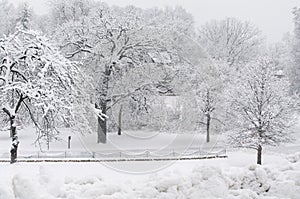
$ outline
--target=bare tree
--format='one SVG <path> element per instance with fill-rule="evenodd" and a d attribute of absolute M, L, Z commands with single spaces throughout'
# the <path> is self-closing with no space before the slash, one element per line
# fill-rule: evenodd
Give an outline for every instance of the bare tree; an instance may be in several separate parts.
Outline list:
<path fill-rule="evenodd" d="M 262 41 L 262 37 L 258 28 L 249 22 L 244 22 L 234 18 L 228 18 L 219 21 L 213 20 L 209 22 L 202 26 L 199 30 L 199 38 L 200 42 L 207 51 L 210 56 L 215 60 L 222 61 L 237 69 L 239 68 L 241 64 L 245 63 L 251 60 L 258 50 L 258 48 Z"/>
<path fill-rule="evenodd" d="M 299 93 L 300 91 L 300 48 L 300 8 L 295 7 L 293 10 L 294 19 L 293 17 L 294 25 L 294 37 L 292 43 L 292 58 L 293 62 L 292 66 L 291 77 L 293 85 L 293 90 Z"/>
<path fill-rule="evenodd" d="M 1 9 L 0 16 L 0 37 L 2 37 L 4 35 L 8 35 L 14 32 L 14 29 L 16 25 L 17 21 L 17 17 L 16 10 L 13 4 L 11 2 L 10 4 L 8 0 L 1 0 L 0 3 L 0 11 Z"/>

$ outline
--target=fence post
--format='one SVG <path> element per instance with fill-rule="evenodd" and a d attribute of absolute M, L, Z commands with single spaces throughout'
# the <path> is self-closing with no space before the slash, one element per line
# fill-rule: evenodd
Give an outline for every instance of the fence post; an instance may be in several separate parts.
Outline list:
<path fill-rule="evenodd" d="M 67 151 L 65 151 L 65 158 L 67 158 Z"/>
<path fill-rule="evenodd" d="M 95 158 L 96 156 L 95 152 L 92 152 L 92 157 Z"/>
<path fill-rule="evenodd" d="M 71 136 L 68 136 L 68 149 L 72 148 L 71 147 Z"/>

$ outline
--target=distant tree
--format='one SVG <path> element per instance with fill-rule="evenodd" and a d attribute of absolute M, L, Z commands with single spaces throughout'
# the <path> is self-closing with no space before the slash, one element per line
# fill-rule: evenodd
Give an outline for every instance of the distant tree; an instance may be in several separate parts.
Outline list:
<path fill-rule="evenodd" d="M 20 4 L 18 9 L 19 11 L 17 21 L 17 25 L 15 25 L 19 28 L 27 30 L 31 28 L 32 28 L 31 21 L 32 23 L 33 12 L 30 8 L 28 4 L 27 3 L 23 3 L 21 4 Z"/>
<path fill-rule="evenodd" d="M 96 5 L 95 1 L 91 0 L 52 0 L 51 7 L 51 15 L 54 25 L 61 25 L 67 22 L 74 21 L 72 22 L 78 21 L 81 17 L 85 16 L 89 16 L 90 13 L 95 6 Z"/>
<path fill-rule="evenodd" d="M 210 142 L 210 132 L 213 120 L 222 124 L 224 124 L 219 117 L 221 116 L 220 109 L 223 104 L 221 96 L 223 92 L 223 88 L 221 76 L 218 70 L 216 70 L 215 65 L 211 65 L 205 68 L 207 69 L 202 74 L 198 74 L 197 82 L 195 85 L 195 91 L 197 106 L 200 112 L 198 123 L 205 126 L 206 134 L 206 142 Z M 222 110 L 225 111 L 225 107 L 223 105 Z"/>
<path fill-rule="evenodd" d="M 270 45 L 267 52 L 270 58 L 274 62 L 274 66 L 277 71 L 277 75 L 280 76 L 284 76 L 289 79 L 289 80 L 291 84 L 290 90 L 291 88 L 291 93 L 297 92 L 296 87 L 297 86 L 296 79 L 298 79 L 297 74 L 295 69 L 294 58 L 293 50 L 294 40 L 294 36 L 289 33 L 286 33 L 280 42 L 275 43 Z"/>
<path fill-rule="evenodd" d="M 17 17 L 16 10 L 13 4 L 11 2 L 10 4 L 8 0 L 0 0 L 0 11 L 1 9 L 0 16 L 0 37 L 3 37 L 3 35 L 8 35 L 14 32 L 17 20 Z"/>
<path fill-rule="evenodd" d="M 289 93 L 290 85 L 286 78 L 277 76 L 274 64 L 269 58 L 261 57 L 255 62 L 248 64 L 239 75 L 237 79 L 234 83 L 233 88 L 229 94 L 232 98 L 231 111 L 232 122 L 235 128 L 234 128 L 229 136 L 231 142 L 234 146 L 255 149 L 257 152 L 257 164 L 262 164 L 262 150 L 264 145 L 271 145 L 275 146 L 283 142 L 290 141 L 291 137 L 290 133 L 287 128 L 294 124 L 295 120 L 293 112 L 296 107 L 296 103 L 290 95 Z"/>
<path fill-rule="evenodd" d="M 293 87 L 295 91 L 299 93 L 300 91 L 300 8 L 295 7 L 293 10 L 294 19 L 293 17 L 294 25 L 294 39 L 292 47 L 292 52 L 293 62 L 292 73 Z"/>
<path fill-rule="evenodd" d="M 79 95 L 80 91 L 77 87 L 81 74 L 76 65 L 63 57 L 58 50 L 48 39 L 34 31 L 30 30 L 18 29 L 15 33 L 0 40 L 0 93 L 1 109 L 8 117 L 10 124 L 10 129 L 12 137 L 11 158 L 11 163 L 16 163 L 18 146 L 19 142 L 17 134 L 17 120 L 24 114 L 28 114 L 31 119 L 33 124 L 39 129 L 39 133 L 48 130 L 57 128 L 51 123 L 55 118 L 55 121 L 67 121 L 74 125 L 76 116 L 82 114 L 73 108 L 76 107 L 77 98 L 82 99 Z M 46 121 L 48 125 L 40 125 Z M 37 119 L 34 113 L 39 113 Z"/>
<path fill-rule="evenodd" d="M 279 69 L 285 70 L 287 73 L 287 70 L 291 70 L 291 69 L 293 62 L 293 52 L 292 54 L 293 48 L 294 38 L 292 34 L 288 33 L 285 33 L 281 41 L 275 43 L 270 45 L 268 49 L 269 56 L 274 60 L 275 67 Z"/>
<path fill-rule="evenodd" d="M 184 33 L 178 36 L 177 40 L 180 47 L 177 47 L 180 58 L 184 60 L 180 65 L 174 86 L 177 93 L 182 96 L 180 100 L 182 104 L 180 120 L 176 123 L 181 123 L 180 128 L 188 130 L 188 131 L 203 130 L 206 132 L 206 139 L 208 143 L 210 140 L 210 134 L 211 130 L 219 125 L 223 125 L 220 108 L 221 106 L 224 111 L 224 104 L 222 101 L 223 83 L 225 71 L 225 67 L 221 66 L 222 62 L 217 62 L 217 60 L 213 60 L 203 49 L 203 45 L 196 39 L 193 31 L 189 29 L 188 33 Z"/>
<path fill-rule="evenodd" d="M 235 18 L 225 18 L 227 19 L 216 21 L 218 20 L 213 20 L 209 22 L 202 26 L 199 30 L 199 39 L 202 46 L 206 49 L 208 53 L 213 59 L 218 61 L 222 61 L 237 70 L 238 70 L 241 64 L 249 62 L 256 54 L 260 45 L 262 41 L 261 33 L 257 27 L 250 23 L 241 21 Z"/>

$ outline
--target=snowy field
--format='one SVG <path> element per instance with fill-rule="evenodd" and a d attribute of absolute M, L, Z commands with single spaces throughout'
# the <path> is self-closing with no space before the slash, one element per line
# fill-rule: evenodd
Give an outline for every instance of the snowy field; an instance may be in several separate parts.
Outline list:
<path fill-rule="evenodd" d="M 35 139 L 35 130 L 31 128 L 24 130 L 20 130 L 19 136 L 20 140 L 19 151 L 19 155 L 26 157 L 34 156 L 34 157 L 46 155 L 52 156 L 61 155 L 63 158 L 65 153 L 69 156 L 73 154 L 82 158 L 90 158 L 94 153 L 97 157 L 101 157 L 101 154 L 110 154 L 118 156 L 119 152 L 123 155 L 130 154 L 142 154 L 146 152 L 154 155 L 157 154 L 164 158 L 168 154 L 176 153 L 175 155 L 181 155 L 177 153 L 186 152 L 201 151 L 202 153 L 217 152 L 225 149 L 224 143 L 221 141 L 223 140 L 221 136 L 213 136 L 212 141 L 207 144 L 203 134 L 170 134 L 147 131 L 126 131 L 120 136 L 112 133 L 108 134 L 108 140 L 106 144 L 96 144 L 96 134 L 90 134 L 84 135 L 73 133 L 70 130 L 64 129 L 58 138 L 61 140 L 50 143 L 50 150 L 48 150 L 45 144 L 40 145 L 37 143 L 33 143 Z M 0 135 L 0 159 L 9 157 L 10 140 L 9 136 L 6 132 L 1 134 Z M 69 150 L 67 141 L 69 136 L 71 136 L 71 147 Z M 39 150 L 41 146 L 42 152 Z"/>
<path fill-rule="evenodd" d="M 228 149 L 228 158 L 222 159 L 178 161 L 167 161 L 96 163 L 18 163 L 11 165 L 7 163 L 0 163 L 0 199 L 48 199 L 57 198 L 80 199 L 121 198 L 176 198 L 243 199 L 281 199 L 285 198 L 300 199 L 300 152 L 299 140 L 291 144 L 287 144 L 278 148 L 270 148 L 264 149 L 263 166 L 256 165 L 256 156 L 255 151 L 247 150 Z M 204 142 L 204 135 L 182 134 L 159 134 L 151 132 L 126 132 L 121 137 L 110 133 L 107 145 L 95 144 L 95 135 L 80 136 L 72 134 L 72 150 L 103 150 L 118 149 L 122 150 L 139 148 L 144 149 L 157 149 L 180 148 L 191 146 L 203 148 L 224 145 L 222 136 L 212 135 L 213 142 L 208 145 Z M 22 150 L 37 151 L 40 149 L 32 144 L 34 133 L 30 134 L 33 130 L 20 131 L 20 154 Z M 9 139 L 1 132 L 1 153 L 8 149 Z M 54 150 L 67 150 L 65 141 L 50 144 Z M 62 135 L 62 139 L 71 133 L 65 131 Z"/>

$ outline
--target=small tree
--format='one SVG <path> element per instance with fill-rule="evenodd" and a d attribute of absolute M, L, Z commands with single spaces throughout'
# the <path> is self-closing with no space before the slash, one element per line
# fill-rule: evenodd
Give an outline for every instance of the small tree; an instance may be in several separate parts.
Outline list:
<path fill-rule="evenodd" d="M 212 120 L 214 120 L 221 124 L 224 124 L 218 117 L 221 115 L 219 110 L 222 105 L 224 105 L 221 98 L 223 90 L 222 85 L 221 77 L 220 76 L 220 72 L 216 69 L 214 65 L 207 66 L 197 78 L 196 77 L 197 81 L 194 87 L 195 87 L 197 107 L 199 110 L 199 119 L 198 123 L 205 126 L 206 132 L 206 142 L 210 142 L 210 132 L 212 124 Z M 224 109 L 224 107 L 221 108 Z"/>
<path fill-rule="evenodd" d="M 244 147 L 254 149 L 257 151 L 257 164 L 262 164 L 262 150 L 264 145 L 271 145 L 275 146 L 283 142 L 290 141 L 291 137 L 286 129 L 294 123 L 293 110 L 296 104 L 289 92 L 290 86 L 289 82 L 283 77 L 278 77 L 274 68 L 274 64 L 269 58 L 260 58 L 255 62 L 247 65 L 234 85 L 234 87 L 230 93 L 233 99 L 231 109 L 235 128 L 232 134 L 230 134 L 230 140 L 236 147 Z"/>
<path fill-rule="evenodd" d="M 1 108 L 8 117 L 10 122 L 10 128 L 12 137 L 11 158 L 11 163 L 16 163 L 18 146 L 19 142 L 16 127 L 16 121 L 25 113 L 29 115 L 34 125 L 42 131 L 44 131 L 43 126 L 47 127 L 47 131 L 54 126 L 49 123 L 46 125 L 39 125 L 41 120 L 48 120 L 54 114 L 57 121 L 66 121 L 70 122 L 74 119 L 75 115 L 79 115 L 80 113 L 73 114 L 73 107 L 76 107 L 76 103 L 79 91 L 76 89 L 77 78 L 80 73 L 74 64 L 63 57 L 57 49 L 44 37 L 38 33 L 31 30 L 19 29 L 13 34 L 5 38 L 0 40 L 0 96 Z M 32 113 L 39 113 L 37 118 Z"/>
<path fill-rule="evenodd" d="M 200 121 L 200 123 L 206 126 L 206 142 L 210 142 L 210 133 L 212 116 L 216 109 L 216 101 L 214 93 L 215 93 L 216 90 L 217 89 L 206 86 L 208 87 L 203 88 L 198 94 L 200 99 L 197 101 L 199 101 L 198 105 L 199 104 L 201 112 L 205 117 L 205 121 Z"/>

